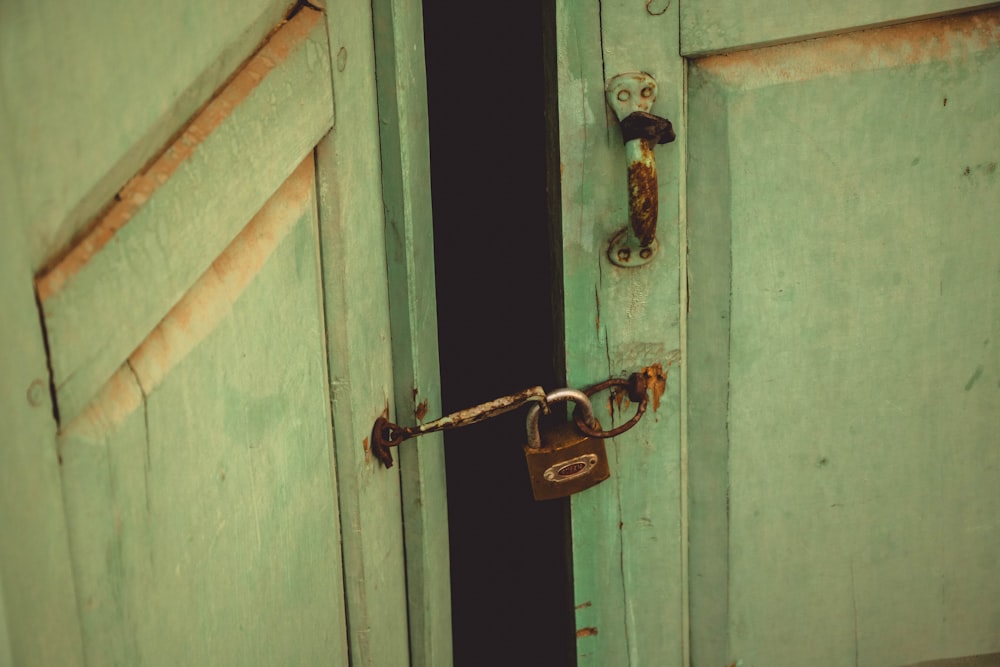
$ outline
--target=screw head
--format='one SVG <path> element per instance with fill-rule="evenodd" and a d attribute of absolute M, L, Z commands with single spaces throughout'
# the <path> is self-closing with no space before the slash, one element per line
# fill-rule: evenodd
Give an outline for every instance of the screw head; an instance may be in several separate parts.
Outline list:
<path fill-rule="evenodd" d="M 652 256 L 653 252 L 652 248 L 648 247 L 640 248 L 640 257 L 643 259 L 648 259 Z"/>
<path fill-rule="evenodd" d="M 621 89 L 617 94 L 617 99 L 622 102 L 626 102 L 630 99 L 631 95 L 629 91 L 625 89 Z"/>
<path fill-rule="evenodd" d="M 47 390 L 44 382 L 39 379 L 35 379 L 29 386 L 27 393 L 27 399 L 30 405 L 38 407 L 44 404 L 45 400 L 45 395 Z"/>
<path fill-rule="evenodd" d="M 653 94 L 653 90 L 652 86 L 647 86 L 642 88 L 641 93 L 642 98 L 650 98 Z"/>
<path fill-rule="evenodd" d="M 620 248 L 617 253 L 618 259 L 622 262 L 626 262 L 630 259 L 631 253 L 630 248 Z"/>

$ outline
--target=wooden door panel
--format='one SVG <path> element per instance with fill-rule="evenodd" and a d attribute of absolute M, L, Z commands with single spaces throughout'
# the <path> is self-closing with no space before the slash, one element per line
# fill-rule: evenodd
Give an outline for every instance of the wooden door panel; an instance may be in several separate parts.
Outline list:
<path fill-rule="evenodd" d="M 284 21 L 285 3 L 131 6 L 103 13 L 6 2 L 0 10 L 0 125 L 12 148 L 0 159 L 0 206 L 14 225 L 5 240 L 3 299 L 15 307 L 2 333 L 15 348 L 1 358 L 15 389 L 0 396 L 13 445 L 0 448 L 5 532 L 0 560 L 6 633 L 0 632 L 0 654 L 28 664 L 83 664 L 114 664 L 177 663 L 346 664 L 365 665 L 450 664 L 446 512 L 439 442 L 387 471 L 372 459 L 367 443 L 374 417 L 393 410 L 393 394 L 409 398 L 394 419 L 412 423 L 417 405 L 437 402 L 433 291 L 413 294 L 431 272 L 421 51 L 413 47 L 421 13 L 407 0 L 382 0 L 319 11 L 301 5 Z M 59 377 L 49 404 L 41 323 L 51 328 L 49 363 Z M 399 131 L 380 143 L 380 111 Z M 37 286 L 43 312 L 23 313 L 33 302 Z M 272 28 L 275 33 L 234 76 Z M 389 345 L 398 336 L 396 367 Z M 228 79 L 214 100 L 195 112 Z"/>
<path fill-rule="evenodd" d="M 1000 652 L 1000 493 L 1000 352 L 1000 243 L 996 234 L 997 162 L 1000 151 L 1000 77 L 1000 12 L 993 10 L 692 61 L 689 73 L 690 376 L 691 618 L 694 664 L 798 665 L 819 661 L 826 665 L 886 665 Z"/>
<path fill-rule="evenodd" d="M 89 664 L 314 664 L 347 659 L 335 468 L 333 463 L 321 296 L 314 170 L 311 155 L 130 357 L 85 413 L 61 432 L 60 451 L 79 606 Z"/>
<path fill-rule="evenodd" d="M 306 11 L 300 13 L 277 32 L 143 173 L 131 179 L 93 229 L 55 266 L 37 280 L 37 290 L 45 318 L 53 377 L 61 419 L 71 421 L 108 377 L 229 242 L 333 124 L 333 103 L 326 31 L 320 12 Z M 108 326 L 126 312 L 128 316 L 118 326 Z"/>
<path fill-rule="evenodd" d="M 659 197 L 658 250 L 655 260 L 637 269 L 622 269 L 607 261 L 609 240 L 628 223 L 628 184 L 625 155 L 618 122 L 605 101 L 605 80 L 623 72 L 646 71 L 658 81 L 655 113 L 683 128 L 683 63 L 677 55 L 678 7 L 663 12 L 645 3 L 566 1 L 556 3 L 556 74 L 558 85 L 559 162 L 550 167 L 556 209 L 561 215 L 561 275 L 565 306 L 560 325 L 565 344 L 566 385 L 580 387 L 647 368 L 655 384 L 656 399 L 638 427 L 607 442 L 612 478 L 571 498 L 577 661 L 582 665 L 677 664 L 683 660 L 684 589 L 680 574 L 683 555 L 681 460 L 680 372 L 682 273 L 678 268 L 684 253 L 682 190 L 684 139 L 655 149 Z M 633 407 L 599 399 L 594 410 L 603 425 L 619 424 L 630 418 Z"/>
<path fill-rule="evenodd" d="M 813 2 L 806 0 L 795 2 L 763 0 L 735 3 L 724 0 L 685 0 L 681 5 L 681 46 L 683 55 L 694 55 L 731 50 L 857 29 L 940 15 L 995 4 L 973 0 L 907 0 L 892 2 L 872 2 L 868 0 L 850 0 L 838 3 Z"/>
<path fill-rule="evenodd" d="M 0 8 L 0 59 L 3 75 L 0 81 L 3 96 L 18 103 L 9 105 L 5 148 L 20 167 L 16 175 L 24 210 L 32 212 L 27 236 L 33 270 L 40 270 L 144 164 L 148 162 L 254 51 L 280 21 L 292 3 L 288 0 L 229 0 L 222 2 L 104 2 L 41 4 L 15 0 Z"/>

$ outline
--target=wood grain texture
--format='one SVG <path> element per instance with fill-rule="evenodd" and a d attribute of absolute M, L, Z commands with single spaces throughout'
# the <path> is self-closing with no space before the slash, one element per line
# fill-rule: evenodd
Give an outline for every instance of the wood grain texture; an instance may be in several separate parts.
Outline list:
<path fill-rule="evenodd" d="M 690 368 L 691 535 L 693 656 L 698 664 L 802 665 L 821 657 L 829 665 L 909 664 L 949 656 L 992 654 L 1000 650 L 1000 569 L 1000 493 L 1000 357 L 995 342 L 1000 334 L 1000 245 L 996 231 L 1000 80 L 1000 12 L 993 10 L 695 61 L 690 76 L 691 349 Z"/>
<path fill-rule="evenodd" d="M 904 0 L 892 2 L 871 2 L 867 0 L 849 0 L 839 3 L 822 3 L 803 1 L 795 3 L 761 0 L 733 3 L 722 0 L 685 0 L 681 5 L 681 46 L 683 55 L 694 55 L 742 49 L 779 42 L 794 41 L 833 33 L 854 31 L 859 28 L 879 26 L 985 7 L 997 3 L 972 0 Z"/>
<path fill-rule="evenodd" d="M 573 571 L 575 594 L 578 662 L 582 665 L 681 664 L 684 650 L 679 415 L 679 340 L 681 252 L 679 248 L 679 198 L 684 141 L 655 149 L 659 175 L 659 252 L 655 260 L 641 269 L 621 269 L 610 264 L 605 253 L 612 235 L 627 224 L 627 181 L 625 153 L 617 123 L 603 96 L 606 79 L 623 72 L 646 71 L 660 84 L 654 111 L 682 128 L 683 70 L 677 52 L 678 17 L 676 4 L 660 15 L 640 2 L 557 2 L 556 7 L 556 60 L 558 87 L 561 233 L 566 383 L 577 387 L 660 363 L 669 375 L 658 411 L 651 411 L 636 429 L 608 443 L 612 479 L 572 498 Z M 622 413 L 610 414 L 600 398 L 596 415 L 606 427 L 628 418 Z"/>
<path fill-rule="evenodd" d="M 422 6 L 412 0 L 383 0 L 373 3 L 379 108 L 383 201 L 385 207 L 390 316 L 397 423 L 412 425 L 423 415 L 441 414 L 431 197 L 426 81 L 424 63 Z M 448 667 L 452 662 L 450 576 L 444 451 L 442 434 L 433 434 L 398 448 L 402 487 L 411 665 L 430 667 Z"/>
<path fill-rule="evenodd" d="M 328 346 L 343 543 L 344 567 L 352 666 L 405 665 L 409 663 L 406 578 L 398 467 L 387 470 L 369 453 L 368 444 L 374 419 L 392 407 L 393 387 L 386 257 L 385 221 L 380 182 L 381 173 L 377 100 L 371 6 L 357 3 L 340 7 L 328 19 L 336 108 L 336 128 L 317 146 L 317 173 Z"/>
<path fill-rule="evenodd" d="M 315 191 L 310 158 L 247 229 L 253 232 L 236 240 L 191 292 L 193 311 L 175 311 L 171 324 L 121 368 L 91 411 L 60 434 L 60 444 L 80 613 L 85 630 L 88 664 L 174 665 L 191 663 L 228 665 L 347 664 L 347 651 L 336 490 L 325 357 Z M 201 331 L 203 321 L 214 321 L 210 331 Z M 102 419 L 93 414 L 103 405 Z"/>
<path fill-rule="evenodd" d="M 0 664 L 36 667 L 51 665 L 83 666 L 83 653 L 80 624 L 76 614 L 75 596 L 55 441 L 56 432 L 48 386 L 48 372 L 25 237 L 18 225 L 5 224 L 0 250 L 0 381 L 0 423 L 4 432 L 0 440 L 0 624 Z M 15 185 L 14 173 L 18 167 L 8 152 L 0 152 L 0 219 L 7 221 L 23 220 L 28 206 Z M 9 129 L 8 106 L 11 100 L 0 98 L 0 128 Z"/>
<path fill-rule="evenodd" d="M 148 168 L 129 182 L 97 224 L 58 264 L 38 278 L 37 289 L 42 305 L 61 420 L 70 420 L 79 413 L 101 385 L 238 232 L 332 124 L 332 101 L 330 95 L 315 92 L 330 87 L 325 28 L 318 12 L 303 11 L 281 28 Z M 130 316 L 115 327 L 107 326 L 123 312 Z"/>
<path fill-rule="evenodd" d="M 196 0 L 161 3 L 144 0 L 123 4 L 111 2 L 40 4 L 24 0 L 8 0 L 0 10 L 0 97 L 15 100 L 4 133 L 4 149 L 19 166 L 13 177 L 22 194 L 24 209 L 18 224 L 24 228 L 30 265 L 35 273 L 59 254 L 125 183 L 155 156 L 178 130 L 215 93 L 279 22 L 291 3 L 287 0 L 233 0 L 205 3 Z"/>

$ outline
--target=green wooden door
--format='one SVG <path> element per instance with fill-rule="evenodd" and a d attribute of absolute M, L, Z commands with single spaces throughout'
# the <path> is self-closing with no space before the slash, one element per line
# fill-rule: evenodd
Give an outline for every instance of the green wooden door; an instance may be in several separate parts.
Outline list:
<path fill-rule="evenodd" d="M 687 0 L 681 3 L 557 3 L 556 30 L 567 373 L 571 385 L 660 362 L 667 380 L 659 411 L 638 430 L 611 445 L 612 480 L 572 500 L 578 662 L 597 665 L 902 665 L 986 655 L 973 664 L 997 664 L 1000 642 L 1000 268 L 998 155 L 1000 151 L 1000 10 L 961 11 L 969 3 L 937 2 L 832 4 Z M 625 223 L 626 190 L 620 133 L 603 97 L 604 81 L 621 71 L 645 70 L 658 79 L 660 96 L 653 110 L 678 126 L 678 143 L 656 149 L 660 178 L 660 255 L 642 269 L 617 269 L 603 258 L 608 239 Z"/>
<path fill-rule="evenodd" d="M 2 10 L 3 244 L 3 438 L 0 507 L 0 663 L 22 665 L 451 664 L 447 542 L 440 442 L 402 453 L 399 467 L 387 471 L 368 453 L 373 419 L 395 406 L 397 420 L 411 421 L 417 402 L 438 403 L 436 332 L 425 320 L 435 305 L 418 283 L 433 274 L 426 179 L 426 123 L 419 10 L 404 1 L 323 10 L 262 1 L 106 8 L 5 4 Z M 379 137 L 379 119 L 398 128 Z"/>

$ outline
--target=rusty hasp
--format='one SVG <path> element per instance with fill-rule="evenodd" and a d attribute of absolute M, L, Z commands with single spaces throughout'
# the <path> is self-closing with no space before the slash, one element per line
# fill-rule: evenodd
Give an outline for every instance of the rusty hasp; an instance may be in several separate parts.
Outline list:
<path fill-rule="evenodd" d="M 549 400 L 566 400 L 563 393 L 575 394 L 589 406 L 588 397 L 601 391 L 611 389 L 613 398 L 620 392 L 624 392 L 632 402 L 637 403 L 637 411 L 629 421 L 609 431 L 603 431 L 588 409 L 574 411 L 574 422 L 577 432 L 592 438 L 608 438 L 617 436 L 632 428 L 642 417 L 649 401 L 648 389 L 652 388 L 655 395 L 657 385 L 651 385 L 649 381 L 652 377 L 648 368 L 624 378 L 613 378 L 594 385 L 581 392 L 571 389 L 563 389 L 548 395 L 541 386 L 533 387 L 471 407 L 455 412 L 426 423 L 405 427 L 390 421 L 385 413 L 377 418 L 373 426 L 370 447 L 373 454 L 387 468 L 392 467 L 393 459 L 390 449 L 409 439 L 428 433 L 455 429 L 484 421 L 512 411 L 529 404 L 535 404 L 540 412 L 546 415 L 550 413 Z M 426 411 L 426 405 L 422 404 L 416 408 L 417 414 Z"/>
<path fill-rule="evenodd" d="M 628 378 L 613 378 L 591 386 L 584 390 L 584 394 L 589 397 L 599 392 L 609 389 L 614 393 L 623 389 L 629 399 L 637 405 L 636 411 L 632 418 L 617 427 L 606 431 L 600 429 L 599 425 L 595 428 L 578 414 L 574 413 L 574 420 L 576 427 L 581 433 L 594 438 L 609 438 L 618 436 L 634 427 L 642 417 L 646 410 L 649 400 L 647 375 L 644 371 L 631 374 Z"/>
<path fill-rule="evenodd" d="M 549 411 L 546 399 L 546 392 L 542 387 L 536 386 L 478 405 L 455 412 L 429 422 L 407 427 L 403 427 L 388 420 L 385 416 L 381 416 L 375 421 L 372 432 L 371 445 L 372 453 L 388 468 L 394 464 L 390 449 L 406 440 L 429 433 L 453 429 L 481 422 L 517 409 L 529 403 L 537 403 L 547 415 Z"/>

